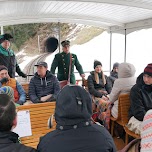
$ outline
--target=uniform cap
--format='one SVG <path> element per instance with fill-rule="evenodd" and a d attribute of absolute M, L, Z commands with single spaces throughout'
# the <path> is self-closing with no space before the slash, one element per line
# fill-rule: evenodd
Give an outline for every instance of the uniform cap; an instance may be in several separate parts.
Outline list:
<path fill-rule="evenodd" d="M 62 47 L 65 47 L 66 45 L 70 46 L 70 41 L 69 40 L 65 40 L 61 42 Z"/>
<path fill-rule="evenodd" d="M 45 62 L 39 62 L 34 66 L 41 66 L 48 67 L 47 63 Z"/>

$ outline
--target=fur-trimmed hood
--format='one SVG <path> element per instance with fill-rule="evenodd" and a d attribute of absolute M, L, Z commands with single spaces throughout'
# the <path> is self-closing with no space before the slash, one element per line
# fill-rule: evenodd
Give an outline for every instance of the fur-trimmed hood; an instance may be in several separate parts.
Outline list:
<path fill-rule="evenodd" d="M 127 63 L 122 63 L 119 65 L 118 72 L 118 78 L 123 78 L 134 77 L 136 70 L 133 64 Z"/>

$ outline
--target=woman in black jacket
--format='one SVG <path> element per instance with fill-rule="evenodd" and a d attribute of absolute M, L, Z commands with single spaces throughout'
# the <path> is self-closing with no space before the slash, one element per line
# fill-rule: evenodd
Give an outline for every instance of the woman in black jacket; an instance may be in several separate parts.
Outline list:
<path fill-rule="evenodd" d="M 93 102 L 93 111 L 96 111 L 96 105 L 100 111 L 99 114 L 99 115 L 97 119 L 100 119 L 101 121 L 105 121 L 105 118 L 103 118 L 107 115 L 106 114 L 105 112 L 108 107 L 109 103 L 107 95 L 111 92 L 111 86 L 108 80 L 108 77 L 105 75 L 104 74 L 102 70 L 102 65 L 100 61 L 94 61 L 94 68 L 95 70 L 91 72 L 89 76 L 88 77 L 88 88 L 89 92 L 92 96 Z M 107 128 L 109 128 L 108 126 L 107 124 Z"/>

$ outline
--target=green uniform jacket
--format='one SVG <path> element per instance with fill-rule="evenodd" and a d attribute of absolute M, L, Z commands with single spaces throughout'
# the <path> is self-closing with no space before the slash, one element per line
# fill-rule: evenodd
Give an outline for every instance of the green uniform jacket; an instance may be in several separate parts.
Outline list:
<path fill-rule="evenodd" d="M 75 84 L 76 80 L 75 82 L 74 67 L 75 64 L 77 71 L 78 69 L 79 74 L 83 74 L 84 73 L 81 65 L 78 60 L 76 55 L 71 53 L 66 54 L 66 53 L 63 52 L 61 53 L 56 54 L 51 66 L 51 71 L 54 75 L 55 74 L 55 70 L 57 66 L 58 68 L 58 70 L 57 77 L 59 81 L 66 80 L 68 80 L 69 69 L 70 59 L 70 54 L 72 54 L 72 64 L 71 68 L 70 81 L 71 84 Z"/>

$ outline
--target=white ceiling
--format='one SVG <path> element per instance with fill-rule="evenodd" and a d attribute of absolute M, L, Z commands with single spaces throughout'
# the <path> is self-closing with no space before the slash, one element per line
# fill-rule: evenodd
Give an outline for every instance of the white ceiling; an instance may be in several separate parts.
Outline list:
<path fill-rule="evenodd" d="M 74 23 L 90 25 L 101 27 L 108 30 L 114 31 L 118 31 L 126 28 L 132 31 L 137 28 L 148 27 L 152 25 L 152 0 L 42 0 L 12 0 L 0 0 L 0 26 L 19 24 L 28 23 L 52 22 Z"/>

